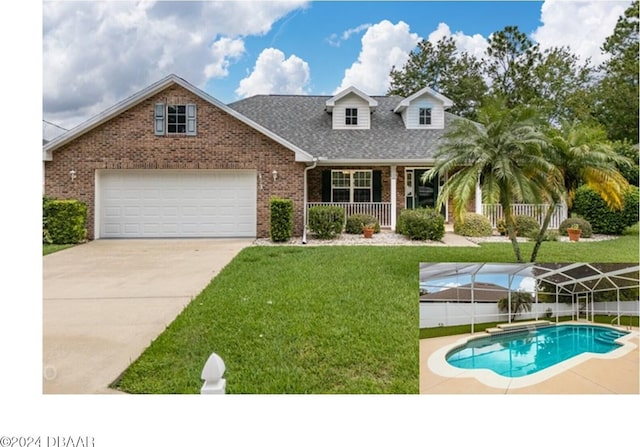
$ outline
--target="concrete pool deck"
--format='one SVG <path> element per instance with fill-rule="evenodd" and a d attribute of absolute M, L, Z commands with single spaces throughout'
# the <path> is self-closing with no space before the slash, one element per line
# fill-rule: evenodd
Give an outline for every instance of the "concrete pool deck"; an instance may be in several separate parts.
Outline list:
<path fill-rule="evenodd" d="M 420 394 L 636 394 L 640 393 L 639 352 L 640 338 L 637 327 L 630 334 L 624 337 L 627 343 L 623 352 L 613 358 L 590 358 L 583 361 L 564 361 L 560 371 L 554 371 L 554 375 L 537 376 L 531 385 L 524 385 L 516 379 L 509 379 L 494 381 L 492 386 L 486 384 L 462 370 L 459 375 L 445 375 L 442 363 L 444 359 L 443 352 L 447 347 L 473 335 L 465 334 L 420 340 Z M 509 386 L 509 380 L 514 380 L 514 386 Z M 477 336 L 485 333 L 477 333 L 472 336 Z"/>

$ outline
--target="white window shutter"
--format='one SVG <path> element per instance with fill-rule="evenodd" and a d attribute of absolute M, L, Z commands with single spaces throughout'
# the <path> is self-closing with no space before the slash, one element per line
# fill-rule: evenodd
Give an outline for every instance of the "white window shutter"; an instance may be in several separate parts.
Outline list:
<path fill-rule="evenodd" d="M 154 131 L 155 135 L 165 135 L 165 106 L 162 102 L 155 105 L 154 118 Z"/>
<path fill-rule="evenodd" d="M 186 120 L 187 126 L 186 135 L 196 135 L 196 104 L 186 104 Z"/>

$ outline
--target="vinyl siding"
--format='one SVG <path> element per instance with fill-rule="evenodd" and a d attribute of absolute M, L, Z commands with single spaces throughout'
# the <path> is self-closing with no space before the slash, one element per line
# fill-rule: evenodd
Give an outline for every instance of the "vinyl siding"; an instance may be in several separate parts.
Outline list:
<path fill-rule="evenodd" d="M 368 103 L 356 95 L 354 94 L 349 94 L 338 102 L 335 106 L 332 113 L 332 129 L 369 129 L 371 121 L 370 116 L 371 112 Z M 345 125 L 346 108 L 358 108 L 358 125 Z"/>

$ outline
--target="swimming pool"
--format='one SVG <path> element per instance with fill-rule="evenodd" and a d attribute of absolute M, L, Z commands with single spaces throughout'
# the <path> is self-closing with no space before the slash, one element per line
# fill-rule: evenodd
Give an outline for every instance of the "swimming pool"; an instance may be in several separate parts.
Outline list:
<path fill-rule="evenodd" d="M 534 331 L 522 331 L 514 333 L 491 335 L 472 339 L 448 352 L 445 356 L 447 363 L 457 368 L 468 369 L 486 369 L 504 377 L 513 378 L 529 376 L 584 353 L 605 354 L 622 347 L 616 340 L 629 332 L 607 327 L 588 325 L 556 325 L 556 326 L 540 328 Z"/>

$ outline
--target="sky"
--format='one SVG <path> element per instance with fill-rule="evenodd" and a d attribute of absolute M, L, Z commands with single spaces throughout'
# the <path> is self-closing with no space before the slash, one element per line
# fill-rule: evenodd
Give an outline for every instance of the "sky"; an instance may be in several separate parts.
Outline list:
<path fill-rule="evenodd" d="M 537 1 L 439 1 L 286 1 L 158 2 L 77 2 L 45 0 L 42 4 L 43 119 L 48 122 L 44 137 L 49 138 L 60 132 L 55 126 L 70 129 L 169 74 L 176 74 L 226 104 L 255 94 L 299 94 L 332 95 L 349 86 L 354 86 L 371 95 L 384 94 L 389 86 L 389 72 L 393 66 L 402 67 L 421 39 L 435 41 L 444 36 L 453 36 L 459 48 L 483 57 L 489 35 L 509 25 L 515 25 L 543 47 L 566 46 L 585 60 L 590 57 L 594 64 L 604 60 L 599 48 L 631 1 L 595 1 L 577 2 L 557 0 Z"/>
<path fill-rule="evenodd" d="M 485 283 L 498 285 L 516 291 L 523 291 L 531 293 L 535 291 L 535 278 L 514 275 L 510 288 L 509 283 L 509 274 L 480 274 L 475 277 L 475 283 Z M 430 280 L 420 283 L 420 288 L 426 290 L 432 293 L 452 288 L 468 285 L 471 283 L 471 276 L 465 274 L 443 279 Z"/>

